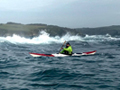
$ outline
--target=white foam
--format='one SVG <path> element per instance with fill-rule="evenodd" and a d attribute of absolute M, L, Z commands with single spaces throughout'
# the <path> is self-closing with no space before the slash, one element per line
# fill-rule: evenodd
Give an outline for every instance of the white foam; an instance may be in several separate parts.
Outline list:
<path fill-rule="evenodd" d="M 120 40 L 120 38 L 111 37 L 111 36 L 107 34 L 108 35 L 87 35 L 84 37 L 79 36 L 77 35 L 73 36 L 72 34 L 72 36 L 68 33 L 65 35 L 61 37 L 58 36 L 52 37 L 47 33 L 44 31 L 40 32 L 40 35 L 37 37 L 32 38 L 32 39 L 19 36 L 19 35 L 14 34 L 13 36 L 1 37 L 0 38 L 0 42 L 9 42 L 13 43 L 17 44 L 15 43 L 26 44 L 43 44 L 58 43 L 63 43 L 65 41 L 79 41 L 94 42 L 99 41 L 114 40 Z"/>
<path fill-rule="evenodd" d="M 107 34 L 105 35 L 86 35 L 84 38 L 85 41 L 99 41 L 97 42 L 106 41 L 110 41 L 114 40 L 115 41 L 120 40 L 120 38 L 118 37 L 112 37 L 111 35 Z"/>
<path fill-rule="evenodd" d="M 76 35 L 77 36 L 72 36 L 68 33 L 62 37 L 57 36 L 53 37 L 52 37 L 47 33 L 44 31 L 40 32 L 40 35 L 37 37 L 32 38 L 32 39 L 19 36 L 20 35 L 13 34 L 13 36 L 1 37 L 0 38 L 0 42 L 7 42 L 5 41 L 13 43 L 29 44 L 49 44 L 53 42 L 56 43 L 63 43 L 66 39 L 67 41 L 76 40 L 80 40 L 81 37 Z"/>

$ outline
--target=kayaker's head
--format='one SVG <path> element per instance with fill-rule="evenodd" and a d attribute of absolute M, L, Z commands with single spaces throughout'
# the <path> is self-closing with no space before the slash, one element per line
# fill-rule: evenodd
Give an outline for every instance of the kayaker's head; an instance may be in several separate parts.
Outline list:
<path fill-rule="evenodd" d="M 70 43 L 68 41 L 66 44 L 66 48 L 70 46 Z"/>

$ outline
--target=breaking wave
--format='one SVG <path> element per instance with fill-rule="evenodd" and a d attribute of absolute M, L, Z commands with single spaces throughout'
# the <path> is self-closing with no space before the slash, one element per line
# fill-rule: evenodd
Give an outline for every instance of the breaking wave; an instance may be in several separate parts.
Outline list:
<path fill-rule="evenodd" d="M 19 35 L 14 34 L 13 36 L 1 37 L 0 38 L 0 42 L 8 42 L 13 43 L 17 44 L 15 43 L 26 44 L 43 44 L 58 43 L 62 43 L 66 40 L 67 41 L 83 41 L 90 42 L 94 42 L 98 41 L 96 42 L 109 41 L 113 40 L 117 41 L 115 40 L 120 40 L 120 37 L 113 37 L 108 34 L 106 35 L 87 35 L 83 37 L 78 35 L 71 35 L 68 33 L 65 35 L 61 37 L 59 36 L 52 37 L 47 33 L 44 31 L 40 32 L 40 35 L 37 37 L 32 38 L 32 39 L 19 36 Z"/>

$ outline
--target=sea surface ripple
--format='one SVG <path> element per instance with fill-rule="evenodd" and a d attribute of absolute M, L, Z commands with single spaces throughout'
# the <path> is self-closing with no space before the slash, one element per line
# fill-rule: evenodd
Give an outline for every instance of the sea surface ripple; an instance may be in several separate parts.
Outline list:
<path fill-rule="evenodd" d="M 0 45 L 0 90 L 120 90 L 120 40 L 105 40 L 107 39 L 102 40 L 94 38 L 94 42 L 89 36 L 89 38 L 85 38 L 81 41 L 77 40 L 69 41 L 73 48 L 73 52 L 82 52 L 94 50 L 97 50 L 97 54 L 89 56 L 73 57 L 43 57 L 35 58 L 29 55 L 29 52 L 42 53 L 58 53 L 59 50 L 62 44 L 63 43 L 55 43 L 55 42 L 47 44 L 29 44 L 23 43 L 25 44 L 6 42 L 1 42 Z"/>

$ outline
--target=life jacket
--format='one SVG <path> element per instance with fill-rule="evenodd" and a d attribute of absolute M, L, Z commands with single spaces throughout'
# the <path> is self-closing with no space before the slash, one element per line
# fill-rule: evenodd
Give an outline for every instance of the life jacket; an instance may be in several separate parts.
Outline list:
<path fill-rule="evenodd" d="M 70 46 L 66 47 L 68 48 L 63 48 L 63 51 L 62 49 L 61 53 L 69 55 L 72 55 L 72 47 Z"/>

